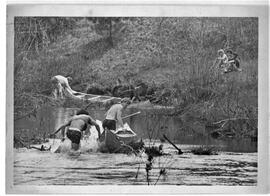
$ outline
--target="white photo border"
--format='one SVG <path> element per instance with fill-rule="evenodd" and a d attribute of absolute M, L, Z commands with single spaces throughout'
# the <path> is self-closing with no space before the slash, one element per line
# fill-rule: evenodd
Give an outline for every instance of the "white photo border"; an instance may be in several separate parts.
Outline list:
<path fill-rule="evenodd" d="M 100 4 L 99 3 L 85 4 L 11 4 L 7 6 L 7 69 L 6 114 L 6 193 L 33 194 L 50 193 L 72 194 L 70 193 L 113 194 L 157 194 L 218 193 L 232 193 L 236 194 L 255 193 L 264 193 L 268 192 L 269 176 L 269 157 L 268 100 L 268 88 L 269 82 L 268 78 L 269 52 L 269 23 L 268 6 L 265 4 L 254 5 L 246 4 L 248 5 L 208 4 L 174 4 L 170 3 L 166 4 L 151 4 L 138 4 L 123 2 L 124 3 Z M 109 186 L 105 185 L 99 186 L 25 186 L 13 185 L 13 123 L 13 101 L 14 97 L 13 86 L 14 78 L 13 74 L 14 52 L 14 36 L 13 21 L 15 16 L 48 16 L 79 17 L 90 16 L 100 17 L 104 16 L 111 17 L 115 16 L 154 17 L 258 17 L 259 21 L 259 30 L 258 73 L 258 131 L 258 171 L 257 186 L 169 186 L 165 185 L 155 186 Z"/>

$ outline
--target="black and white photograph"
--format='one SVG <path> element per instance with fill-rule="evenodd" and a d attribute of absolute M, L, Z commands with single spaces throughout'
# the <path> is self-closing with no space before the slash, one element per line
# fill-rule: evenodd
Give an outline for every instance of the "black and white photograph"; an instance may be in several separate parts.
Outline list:
<path fill-rule="evenodd" d="M 185 186 L 191 191 L 197 187 L 223 187 L 233 189 L 237 187 L 257 190 L 260 186 L 258 163 L 260 159 L 259 146 L 264 145 L 269 150 L 260 134 L 268 134 L 268 128 L 261 124 L 259 102 L 264 104 L 265 98 L 260 102 L 259 85 L 261 78 L 259 72 L 268 66 L 268 60 L 259 41 L 263 37 L 268 44 L 268 28 L 264 29 L 260 38 L 261 21 L 268 22 L 268 17 L 261 19 L 261 15 L 241 13 L 241 9 L 227 7 L 231 15 L 217 14 L 197 15 L 194 8 L 190 15 L 165 15 L 170 9 L 155 16 L 144 14 L 138 15 L 122 14 L 95 14 L 95 7 L 88 14 L 76 15 L 47 14 L 41 7 L 42 14 L 38 15 L 38 7 L 27 6 L 34 13 L 17 11 L 20 5 L 9 6 L 7 16 L 8 74 L 7 99 L 10 110 L 7 126 L 7 161 L 9 161 L 7 172 L 8 182 L 7 189 L 12 193 L 59 193 L 47 187 L 89 187 L 85 193 L 98 185 L 100 193 L 108 185 L 114 187 L 112 192 L 127 186 L 139 192 L 142 185 L 153 190 L 167 186 L 175 188 L 173 193 Z M 251 7 L 263 16 L 268 16 L 265 7 Z M 69 189 L 65 188 L 65 192 L 69 193 Z"/>

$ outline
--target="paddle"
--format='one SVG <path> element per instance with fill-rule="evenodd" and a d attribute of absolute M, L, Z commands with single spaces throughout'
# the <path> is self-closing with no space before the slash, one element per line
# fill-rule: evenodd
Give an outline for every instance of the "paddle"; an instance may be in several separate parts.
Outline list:
<path fill-rule="evenodd" d="M 62 129 L 59 128 L 58 130 L 54 131 L 54 132 L 49 134 L 50 139 L 51 137 L 55 138 L 55 135 Z"/>
<path fill-rule="evenodd" d="M 57 148 L 54 147 L 54 150 L 51 152 L 58 153 L 61 151 L 61 145 L 65 140 L 66 139 L 62 138 L 60 143 L 57 144 Z M 53 147 L 55 143 L 56 135 L 54 135 L 60 131 L 58 130 L 50 134 L 49 135 L 50 138 L 53 138 L 53 142 L 52 145 Z M 50 145 L 50 149 L 51 151 L 51 147 Z"/>
<path fill-rule="evenodd" d="M 183 154 L 182 150 L 177 147 L 174 143 L 167 138 L 165 134 L 163 134 L 163 136 L 169 143 L 173 145 L 173 147 L 177 149 L 178 151 L 179 156 L 181 154 Z"/>
<path fill-rule="evenodd" d="M 64 125 L 59 128 L 54 132 L 50 134 L 49 135 L 50 139 L 51 137 L 55 138 L 53 140 L 53 144 L 51 145 L 54 145 L 56 133 L 57 133 L 62 129 Z M 65 140 L 65 138 L 62 138 L 60 143 L 56 151 L 55 152 L 59 150 L 59 148 L 61 145 Z"/>
<path fill-rule="evenodd" d="M 126 116 L 124 117 L 121 118 L 123 119 L 128 118 L 132 116 L 134 116 L 141 113 L 141 111 L 137 112 Z"/>

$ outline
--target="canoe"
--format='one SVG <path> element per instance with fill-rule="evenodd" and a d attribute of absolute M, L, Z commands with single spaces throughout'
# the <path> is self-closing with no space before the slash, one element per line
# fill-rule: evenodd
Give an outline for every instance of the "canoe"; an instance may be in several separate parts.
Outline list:
<path fill-rule="evenodd" d="M 61 78 L 56 80 L 64 80 L 64 83 L 66 83 L 66 87 L 59 89 L 59 91 L 62 91 L 65 97 L 69 98 L 76 101 L 85 101 L 89 103 L 88 107 L 90 104 L 94 104 L 99 107 L 101 106 L 108 107 L 112 105 L 120 102 L 122 98 L 118 97 L 117 97 L 102 95 L 89 94 L 76 91 L 71 88 L 68 83 L 68 79 L 62 76 L 59 75 L 54 77 Z M 144 101 L 142 101 L 135 103 L 130 104 L 127 108 L 147 109 L 174 109 L 174 107 L 170 107 L 166 106 L 158 105 L 152 103 L 148 100 Z"/>
<path fill-rule="evenodd" d="M 133 142 L 135 142 L 137 138 L 137 134 L 133 131 L 131 129 L 127 123 L 124 124 L 124 129 L 119 129 L 115 131 L 111 130 L 104 130 L 100 138 L 100 151 L 103 152 L 107 152 L 112 153 L 119 152 L 120 149 L 127 146 Z"/>
<path fill-rule="evenodd" d="M 64 94 L 65 96 L 74 100 L 79 100 L 86 101 L 92 103 L 98 103 L 106 105 L 113 104 L 117 103 L 121 101 L 121 98 L 119 97 L 115 97 L 103 95 L 88 94 L 80 92 L 72 91 L 74 92 L 69 91 L 68 89 L 64 89 Z"/>
<path fill-rule="evenodd" d="M 104 95 L 87 94 L 85 93 L 74 91 L 75 90 L 64 89 L 64 94 L 66 97 L 76 101 L 85 101 L 91 104 L 96 104 L 100 106 L 104 106 L 107 107 L 120 102 L 122 98 Z M 152 109 L 156 110 L 163 109 L 168 109 L 170 110 L 175 108 L 172 106 L 164 106 L 152 103 L 148 100 L 145 101 L 135 102 L 130 104 L 128 107 L 128 108 L 145 109 Z"/>

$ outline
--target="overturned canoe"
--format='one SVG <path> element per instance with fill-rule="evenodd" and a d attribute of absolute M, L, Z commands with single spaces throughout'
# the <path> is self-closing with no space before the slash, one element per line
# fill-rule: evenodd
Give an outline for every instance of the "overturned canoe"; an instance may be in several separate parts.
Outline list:
<path fill-rule="evenodd" d="M 100 107 L 108 107 L 112 105 L 120 102 L 122 98 L 105 95 L 101 95 L 89 94 L 84 93 L 75 91 L 71 91 L 68 89 L 64 89 L 64 93 L 65 97 L 69 98 L 76 101 L 84 101 L 90 104 L 93 104 Z M 171 110 L 175 108 L 171 106 L 164 106 L 151 103 L 149 100 L 145 100 L 147 101 L 134 102 L 129 105 L 128 108 L 145 109 L 153 109 L 155 110 L 160 109 L 164 109 Z"/>
<path fill-rule="evenodd" d="M 79 92 L 71 93 L 67 91 L 65 93 L 66 97 L 68 97 L 75 100 L 80 100 L 85 101 L 91 103 L 101 103 L 99 104 L 109 105 L 117 103 L 121 101 L 121 98 L 117 97 L 116 97 L 101 95 L 88 94 Z"/>
<path fill-rule="evenodd" d="M 109 96 L 98 95 L 82 93 L 83 92 L 78 92 L 72 89 L 69 84 L 69 79 L 72 79 L 69 77 L 65 77 L 61 75 L 57 75 L 52 77 L 51 81 L 55 88 L 53 92 L 55 98 L 59 98 L 57 97 L 60 96 L 60 98 L 64 98 L 64 96 L 75 100 L 79 100 L 88 101 L 92 103 L 110 104 L 113 104 L 120 101 L 122 99 L 121 98 Z"/>

